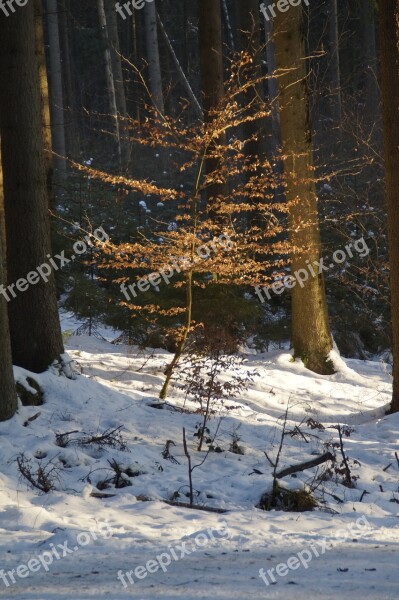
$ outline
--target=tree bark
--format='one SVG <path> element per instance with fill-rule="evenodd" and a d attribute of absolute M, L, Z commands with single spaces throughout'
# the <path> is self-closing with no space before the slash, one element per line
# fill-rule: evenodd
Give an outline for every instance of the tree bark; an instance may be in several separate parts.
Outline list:
<path fill-rule="evenodd" d="M 362 43 L 364 66 L 364 82 L 363 86 L 365 103 L 365 120 L 369 130 L 364 133 L 367 135 L 375 128 L 376 119 L 379 114 L 379 95 L 378 74 L 377 53 L 375 13 L 376 9 L 374 0 L 365 0 L 363 9 L 360 11 L 360 15 L 362 28 Z"/>
<path fill-rule="evenodd" d="M 321 258 L 321 240 L 319 223 L 318 208 L 313 169 L 312 144 L 309 118 L 309 99 L 302 6 L 290 8 L 288 14 L 277 11 L 274 23 L 277 68 L 281 71 L 280 84 L 280 100 L 282 147 L 283 152 L 287 201 L 291 203 L 289 219 L 289 233 L 292 252 L 291 268 L 293 273 L 301 269 L 308 271 L 308 262 L 312 265 Z M 332 339 L 329 326 L 323 274 L 318 274 L 314 277 L 310 275 L 304 287 L 297 285 L 292 289 L 292 341 L 294 357 L 302 359 L 306 367 L 312 371 L 322 374 L 329 374 L 333 372 L 333 366 L 328 356 L 332 348 Z"/>
<path fill-rule="evenodd" d="M 77 94 L 73 72 L 74 59 L 70 37 L 70 4 L 69 0 L 62 0 L 59 15 L 59 19 L 61 39 L 61 52 L 63 72 L 64 90 L 65 94 L 64 101 L 64 106 L 65 110 L 64 117 L 65 126 L 66 148 L 67 154 L 75 159 L 79 156 L 80 142 L 80 133 L 77 118 L 78 113 L 76 100 Z"/>
<path fill-rule="evenodd" d="M 281 143 L 281 136 L 280 119 L 278 95 L 279 90 L 277 79 L 275 75 L 276 69 L 276 65 L 275 46 L 273 36 L 273 27 L 272 22 L 265 19 L 264 21 L 265 33 L 265 45 L 267 66 L 268 82 L 268 95 L 271 108 L 272 132 L 272 149 L 273 155 L 277 156 Z"/>
<path fill-rule="evenodd" d="M 164 115 L 164 102 L 160 61 L 158 39 L 157 23 L 156 14 L 155 1 L 146 4 L 143 10 L 144 14 L 145 22 L 146 46 L 149 75 L 149 87 L 153 104 L 161 115 Z"/>
<path fill-rule="evenodd" d="M 226 0 L 221 0 L 221 5 L 226 31 L 229 42 L 230 49 L 235 52 L 235 45 L 234 38 L 229 11 L 229 8 L 227 4 Z"/>
<path fill-rule="evenodd" d="M 197 116 L 201 119 L 203 118 L 203 114 L 202 109 L 198 101 L 178 59 L 168 35 L 165 29 L 162 21 L 157 12 L 157 21 L 161 35 L 162 35 L 165 43 L 171 55 L 173 62 L 180 77 L 181 82 L 183 86 L 186 90 L 187 94 L 191 101 L 194 110 Z"/>
<path fill-rule="evenodd" d="M 242 52 L 247 52 L 252 56 L 253 64 L 252 76 L 255 80 L 262 77 L 262 66 L 263 52 L 261 52 L 261 41 L 260 18 L 259 4 L 258 0 L 248 0 L 245 3 L 240 0 L 236 0 L 236 4 L 238 24 L 238 50 Z M 260 160 L 265 159 L 266 153 L 266 118 L 260 120 L 243 123 L 243 141 L 246 143 L 244 149 L 246 156 L 251 157 L 259 156 Z M 256 108 L 257 99 L 264 99 L 263 83 L 260 82 L 250 87 L 240 100 L 243 105 L 248 105 L 252 104 Z"/>
<path fill-rule="evenodd" d="M 121 142 L 116 95 L 112 65 L 110 46 L 108 32 L 104 1 L 105 0 L 97 0 L 97 4 L 99 20 L 105 47 L 104 55 L 107 86 L 110 111 L 112 120 L 114 125 L 117 147 L 118 161 L 120 166 L 122 166 L 122 153 Z"/>
<path fill-rule="evenodd" d="M 46 176 L 50 205 L 53 205 L 53 168 L 52 145 L 52 137 L 49 96 L 48 81 L 46 63 L 44 40 L 43 15 L 42 0 L 35 0 L 34 4 L 35 10 L 35 50 L 38 69 L 41 101 L 42 128 L 44 143 L 45 153 L 44 157 L 46 165 Z"/>
<path fill-rule="evenodd" d="M 62 73 L 59 32 L 58 13 L 58 5 L 57 0 L 47 0 L 47 15 L 49 46 L 49 63 L 51 111 L 51 121 L 52 143 L 53 150 L 56 154 L 53 160 L 55 176 L 63 180 L 67 177 L 65 131 Z"/>
<path fill-rule="evenodd" d="M 119 129 L 121 140 L 121 158 L 122 162 L 121 166 L 123 171 L 129 170 L 131 156 L 128 135 L 127 119 L 128 113 L 127 108 L 124 79 L 121 59 L 117 17 L 114 0 L 105 0 L 106 21 L 108 32 L 108 39 L 111 58 L 112 71 L 115 93 L 115 97 L 119 123 Z"/>
<path fill-rule="evenodd" d="M 332 117 L 335 124 L 340 124 L 342 114 L 341 91 L 340 61 L 339 42 L 338 13 L 337 0 L 329 0 L 329 33 L 330 55 L 331 91 L 331 107 Z"/>
<path fill-rule="evenodd" d="M 15 283 L 49 261 L 48 256 L 51 252 L 48 210 L 48 195 L 46 181 L 39 75 L 35 52 L 35 36 L 34 5 L 32 1 L 25 7 L 6 18 L 0 20 L 0 37 L 2 41 L 0 49 L 0 125 L 6 224 L 8 283 L 14 286 L 6 291 L 10 300 L 8 305 L 12 351 L 14 364 L 36 372 L 44 371 L 64 351 L 58 314 L 54 273 L 50 274 L 47 284 L 42 280 L 27 287 L 21 284 L 27 291 L 18 291 Z"/>
<path fill-rule="evenodd" d="M 393 392 L 391 409 L 393 413 L 399 411 L 399 237 L 397 232 L 399 221 L 398 191 L 399 187 L 399 149 L 398 142 L 399 120 L 399 0 L 379 0 L 380 16 L 381 87 L 384 134 L 384 144 L 387 214 L 388 220 L 388 233 L 390 269 L 391 305 L 392 333 L 393 374 Z"/>
<path fill-rule="evenodd" d="M 330 451 L 322 455 L 315 458 L 299 464 L 288 467 L 276 473 L 276 478 L 281 479 L 288 476 L 320 465 L 328 461 L 334 461 L 335 459 L 334 455 Z"/>
<path fill-rule="evenodd" d="M 15 414 L 17 407 L 17 400 L 15 384 L 13 376 L 11 348 L 6 299 L 0 294 L 0 422 L 10 418 Z M 0 251 L 0 285 L 4 285 L 6 281 L 5 270 L 5 235 L 3 185 L 3 177 L 0 150 L 0 226 L 1 230 Z"/>
<path fill-rule="evenodd" d="M 203 97 L 203 103 L 205 123 L 211 127 L 214 119 L 212 112 L 222 107 L 224 95 L 224 78 L 222 46 L 222 33 L 220 0 L 200 0 L 199 5 L 199 27 L 200 61 L 201 78 Z M 226 182 L 208 184 L 207 191 L 208 205 L 211 211 L 215 199 L 219 196 L 228 196 L 228 186 Z M 209 156 L 206 161 L 206 171 L 208 175 L 217 171 L 220 165 L 220 161 L 217 157 Z M 221 135 L 217 141 L 222 145 L 226 146 L 226 135 Z"/>

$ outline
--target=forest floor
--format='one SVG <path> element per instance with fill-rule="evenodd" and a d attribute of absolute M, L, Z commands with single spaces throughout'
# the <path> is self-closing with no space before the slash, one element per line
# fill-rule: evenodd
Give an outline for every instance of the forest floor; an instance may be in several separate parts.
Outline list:
<path fill-rule="evenodd" d="M 53 370 L 35 377 L 43 389 L 45 403 L 38 407 L 21 407 L 14 420 L 0 424 L 0 597 L 24 600 L 75 600 L 98 597 L 147 600 L 263 598 L 330 599 L 343 596 L 368 600 L 397 600 L 399 587 L 397 556 L 399 526 L 399 437 L 399 415 L 385 416 L 391 394 L 390 376 L 384 363 L 335 359 L 338 372 L 332 376 L 313 375 L 283 351 L 246 356 L 245 369 L 258 373 L 247 392 L 229 402 L 209 421 L 210 436 L 220 452 L 210 452 L 203 465 L 192 471 L 196 505 L 225 512 L 209 512 L 165 504 L 165 500 L 187 501 L 188 472 L 181 431 L 185 428 L 193 465 L 201 462 L 207 451 L 197 453 L 198 438 L 194 436 L 201 422 L 198 406 L 186 398 L 178 378 L 163 409 L 155 408 L 169 354 L 165 351 L 144 352 L 87 336 L 72 336 L 68 340 L 67 351 L 84 372 L 72 381 Z M 272 469 L 263 452 L 274 461 L 280 444 L 287 403 L 288 413 L 279 469 L 312 459 L 328 450 L 336 452 L 337 460 L 328 474 L 325 464 L 282 479 L 280 484 L 291 490 L 312 488 L 319 507 L 309 512 L 262 511 L 256 507 L 263 493 L 272 487 Z M 343 485 L 342 459 L 336 425 L 344 426 L 343 444 L 354 487 Z M 42 484 L 55 488 L 47 494 L 31 488 L 20 468 Z M 109 444 L 87 439 L 117 429 Z M 63 317 L 64 329 L 72 331 L 77 326 L 72 317 Z M 234 434 L 244 454 L 231 452 Z M 16 376 L 22 383 L 30 373 L 16 368 Z M 162 456 L 168 439 L 171 458 Z M 115 480 L 115 461 L 123 470 Z M 91 494 L 110 495 L 98 499 Z"/>

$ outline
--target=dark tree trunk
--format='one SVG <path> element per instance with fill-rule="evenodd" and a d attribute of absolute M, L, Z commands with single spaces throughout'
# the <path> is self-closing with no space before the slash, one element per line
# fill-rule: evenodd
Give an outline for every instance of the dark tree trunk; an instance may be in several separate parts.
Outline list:
<path fill-rule="evenodd" d="M 32 371 L 42 372 L 64 351 L 57 307 L 54 273 L 50 274 L 47 284 L 41 279 L 38 283 L 27 286 L 20 282 L 20 287 L 27 291 L 19 291 L 15 284 L 44 263 L 50 262 L 47 255 L 51 253 L 50 234 L 48 211 L 48 195 L 44 154 L 39 75 L 35 52 L 34 2 L 30 3 L 7 18 L 0 19 L 0 79 L 2 83 L 0 91 L 0 123 L 6 223 L 8 284 L 13 284 L 12 291 L 7 291 L 10 301 L 8 305 L 13 363 Z"/>
<path fill-rule="evenodd" d="M 119 122 L 119 129 L 121 140 L 121 164 L 123 172 L 127 172 L 131 168 L 130 161 L 131 157 L 130 152 L 129 134 L 127 124 L 127 107 L 125 89 L 124 75 L 122 67 L 122 62 L 120 54 L 120 47 L 118 27 L 118 17 L 115 8 L 114 0 L 106 0 L 105 4 L 105 8 L 108 36 L 108 40 L 111 58 L 112 71 L 114 83 L 116 104 Z"/>
<path fill-rule="evenodd" d="M 250 54 L 253 60 L 253 67 L 251 75 L 254 80 L 260 79 L 262 75 L 262 61 L 264 58 L 262 49 L 264 45 L 261 39 L 261 33 L 259 3 L 258 0 L 248 0 L 246 3 L 241 0 L 236 0 L 236 6 L 238 22 L 238 51 Z M 261 160 L 265 158 L 266 152 L 266 117 L 259 120 L 247 122 L 243 124 L 243 140 L 246 142 L 244 150 L 246 155 L 250 157 L 258 156 Z M 249 88 L 247 92 L 239 99 L 242 105 L 251 105 L 256 108 L 258 100 L 264 101 L 264 91 L 262 82 L 258 82 Z"/>
<path fill-rule="evenodd" d="M 201 81 L 202 85 L 204 114 L 205 122 L 212 126 L 213 118 L 212 111 L 221 107 L 224 96 L 224 88 L 222 42 L 221 8 L 220 0 L 200 0 L 199 5 L 199 30 Z M 226 196 L 228 192 L 228 185 L 222 182 L 209 185 L 207 189 L 207 195 L 210 208 L 212 208 L 213 200 L 220 196 Z M 206 167 L 207 174 L 218 171 L 220 160 L 214 156 L 207 158 Z M 221 145 L 225 145 L 225 136 L 220 136 L 218 141 Z"/>
<path fill-rule="evenodd" d="M 66 151 L 63 90 L 61 54 L 60 49 L 60 39 L 58 15 L 59 6 L 57 0 L 47 0 L 47 15 L 49 46 L 49 74 L 51 106 L 50 104 L 51 120 L 52 145 L 55 155 L 53 159 L 54 171 L 56 176 L 60 181 L 65 180 L 67 173 Z"/>
<path fill-rule="evenodd" d="M 380 0 L 380 41 L 381 63 L 381 88 L 383 112 L 387 209 L 390 268 L 393 365 L 393 385 L 392 412 L 399 412 L 399 238 L 398 234 L 399 214 L 398 196 L 399 182 L 399 149 L 398 142 L 399 120 L 399 0 Z"/>
<path fill-rule="evenodd" d="M 41 0 L 35 0 L 34 4 L 35 8 L 35 29 L 36 37 L 35 46 L 37 66 L 38 66 L 41 102 L 42 127 L 45 151 L 46 175 L 50 206 L 54 206 L 53 185 L 53 168 L 52 145 L 52 139 L 50 110 L 48 81 L 46 63 L 44 39 L 43 14 L 43 6 Z"/>
<path fill-rule="evenodd" d="M 11 350 L 6 299 L 0 294 L 0 421 L 6 420 L 12 417 L 15 413 L 17 406 L 17 401 L 15 385 L 13 376 Z M 3 233 L 0 240 L 0 286 L 5 284 L 4 254 L 5 252 L 4 243 L 5 241 Z M 3 207 L 3 179 L 1 163 L 1 151 L 0 153 L 0 203 Z M 2 233 L 4 228 L 4 214 L 2 210 L 0 216 Z"/>
<path fill-rule="evenodd" d="M 330 59 L 331 85 L 331 112 L 334 123 L 340 125 L 342 114 L 341 91 L 340 60 L 339 37 L 338 14 L 338 9 L 337 0 L 329 0 L 329 31 Z"/>

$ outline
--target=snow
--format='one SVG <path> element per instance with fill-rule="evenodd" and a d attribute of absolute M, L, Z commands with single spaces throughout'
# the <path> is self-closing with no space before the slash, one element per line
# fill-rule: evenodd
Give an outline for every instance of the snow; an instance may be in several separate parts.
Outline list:
<path fill-rule="evenodd" d="M 0 577 L 0 597 L 27 600 L 81 599 L 99 597 L 146 600 L 265 598 L 327 599 L 346 596 L 368 600 L 396 600 L 398 593 L 397 551 L 399 506 L 398 471 L 399 415 L 385 416 L 390 399 L 391 379 L 383 363 L 342 359 L 335 350 L 331 356 L 338 371 L 334 376 L 319 376 L 309 372 L 286 351 L 246 356 L 245 368 L 260 373 L 244 396 L 226 403 L 216 440 L 223 452 L 210 454 L 203 465 L 192 472 L 197 504 L 226 510 L 223 514 L 188 509 L 164 503 L 178 492 L 180 502 L 187 502 L 187 464 L 182 445 L 182 429 L 184 425 L 193 462 L 198 463 L 205 456 L 195 450 L 195 427 L 201 422 L 194 403 L 186 399 L 177 379 L 163 410 L 154 408 L 170 356 L 165 350 L 145 352 L 83 335 L 68 337 L 68 356 L 78 362 L 84 373 L 71 381 L 54 369 L 35 377 L 44 391 L 45 405 L 38 407 L 21 407 L 13 420 L 0 424 L 0 542 L 3 560 L 0 568 L 7 572 L 64 543 L 76 550 L 44 567 L 6 586 Z M 303 513 L 258 510 L 255 506 L 272 483 L 272 471 L 263 451 L 275 460 L 288 402 L 289 408 L 286 429 L 291 432 L 297 424 L 309 443 L 299 435 L 285 437 L 279 468 L 300 463 L 326 451 L 325 443 L 338 441 L 337 424 L 348 425 L 355 430 L 343 441 L 353 474 L 359 478 L 351 489 L 334 480 L 324 481 L 315 492 L 322 508 Z M 205 546 L 144 577 L 125 587 L 117 577 L 185 543 L 192 548 L 199 533 L 209 538 Z M 22 453 L 36 465 L 56 464 L 55 490 L 45 495 L 31 489 L 18 471 L 16 458 Z M 56 434 L 74 431 L 70 439 L 119 427 L 128 449 L 55 444 Z M 267 586 L 259 576 L 259 569 L 271 569 L 313 546 L 318 547 L 325 540 L 334 547 Z M 109 463 L 113 459 L 132 473 L 130 487 L 104 489 L 102 493 L 114 496 L 101 499 L 91 496 L 99 482 L 113 476 Z M 313 483 L 315 468 L 281 480 L 286 488 L 305 488 Z M 234 430 L 245 455 L 228 452 Z M 175 441 L 169 450 L 179 465 L 161 456 L 167 440 Z M 63 328 L 72 332 L 78 326 L 71 315 L 64 315 Z M 220 530 L 224 522 L 228 535 L 209 537 L 209 529 Z M 305 421 L 310 418 L 324 426 L 324 430 L 310 429 Z M 22 383 L 30 374 L 18 368 L 15 374 Z M 210 422 L 211 436 L 220 422 L 216 414 Z M 357 519 L 364 517 L 368 527 L 355 529 Z M 108 341 L 117 335 L 105 329 L 100 332 Z M 346 540 L 338 532 L 352 528 Z M 77 543 L 90 535 L 90 544 Z"/>

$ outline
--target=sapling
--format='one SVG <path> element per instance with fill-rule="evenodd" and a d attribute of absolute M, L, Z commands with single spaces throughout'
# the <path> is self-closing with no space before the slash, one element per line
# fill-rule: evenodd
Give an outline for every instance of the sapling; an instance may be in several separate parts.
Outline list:
<path fill-rule="evenodd" d="M 202 424 L 198 432 L 199 443 L 197 450 L 202 450 L 208 422 L 212 413 L 222 408 L 227 400 L 235 398 L 249 387 L 257 373 L 242 369 L 244 358 L 238 355 L 228 354 L 231 344 L 231 339 L 220 331 L 203 332 L 197 336 L 188 361 L 180 367 L 180 375 L 185 385 L 186 395 L 200 404 L 202 418 Z M 227 373 L 230 377 L 226 380 L 221 378 Z"/>
<path fill-rule="evenodd" d="M 183 428 L 183 446 L 184 452 L 188 462 L 189 484 L 189 493 L 190 507 L 192 507 L 194 503 L 194 494 L 192 476 L 194 469 L 200 467 L 204 464 L 208 457 L 211 450 L 212 445 L 209 447 L 207 452 L 201 462 L 193 465 L 190 453 L 189 453 L 187 444 L 185 428 Z M 219 430 L 222 419 L 220 419 L 213 438 L 213 442 L 215 440 Z"/>

